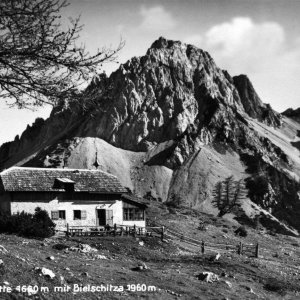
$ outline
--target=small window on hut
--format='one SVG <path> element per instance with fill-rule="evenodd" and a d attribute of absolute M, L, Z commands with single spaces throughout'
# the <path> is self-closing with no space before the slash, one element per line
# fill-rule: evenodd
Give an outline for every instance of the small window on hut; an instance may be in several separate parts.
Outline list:
<path fill-rule="evenodd" d="M 139 208 L 123 208 L 123 220 L 126 221 L 137 221 L 144 220 L 144 210 Z"/>
<path fill-rule="evenodd" d="M 51 219 L 53 220 L 57 220 L 62 219 L 60 220 L 65 220 L 66 218 L 65 210 L 60 210 L 56 211 L 51 211 Z"/>
<path fill-rule="evenodd" d="M 85 220 L 87 218 L 87 214 L 85 210 L 74 210 L 74 220 Z"/>
<path fill-rule="evenodd" d="M 74 210 L 74 220 L 80 220 L 81 218 L 81 210 Z"/>
<path fill-rule="evenodd" d="M 59 219 L 61 219 L 65 220 L 66 218 L 66 214 L 65 210 L 59 210 Z"/>
<path fill-rule="evenodd" d="M 51 219 L 54 220 L 58 220 L 59 218 L 59 211 L 51 211 Z"/>

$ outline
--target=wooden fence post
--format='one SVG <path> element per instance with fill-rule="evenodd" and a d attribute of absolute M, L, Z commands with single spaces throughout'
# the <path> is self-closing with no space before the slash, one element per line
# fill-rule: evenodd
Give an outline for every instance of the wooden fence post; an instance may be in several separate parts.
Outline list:
<path fill-rule="evenodd" d="M 238 254 L 241 255 L 242 255 L 242 242 L 240 242 L 238 246 Z"/>
<path fill-rule="evenodd" d="M 255 252 L 255 257 L 258 258 L 259 256 L 259 245 L 257 242 Z"/>
<path fill-rule="evenodd" d="M 134 223 L 134 228 L 133 235 L 135 238 L 136 234 L 136 225 Z"/>
<path fill-rule="evenodd" d="M 117 230 L 117 226 L 115 222 L 114 227 L 114 236 L 116 236 Z"/>
<path fill-rule="evenodd" d="M 201 249 L 201 253 L 204 254 L 205 252 L 205 243 L 206 242 L 202 241 Z"/>
<path fill-rule="evenodd" d="M 123 226 L 121 226 L 121 231 L 120 235 L 123 236 Z"/>
<path fill-rule="evenodd" d="M 165 230 L 164 226 L 162 226 L 161 239 L 162 243 L 164 240 L 164 230 Z"/>
<path fill-rule="evenodd" d="M 67 236 L 69 236 L 69 223 L 67 223 Z"/>

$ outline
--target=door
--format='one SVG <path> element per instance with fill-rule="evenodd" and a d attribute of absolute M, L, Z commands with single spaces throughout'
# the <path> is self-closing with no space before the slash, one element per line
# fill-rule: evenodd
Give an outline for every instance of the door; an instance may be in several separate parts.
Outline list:
<path fill-rule="evenodd" d="M 97 224 L 95 225 L 100 226 L 105 226 L 106 224 L 106 210 L 104 209 L 97 209 L 97 213 L 96 217 L 97 215 L 96 222 Z"/>
<path fill-rule="evenodd" d="M 96 220 L 97 226 L 103 226 L 108 225 L 113 226 L 113 210 L 99 209 L 97 209 L 97 216 Z"/>

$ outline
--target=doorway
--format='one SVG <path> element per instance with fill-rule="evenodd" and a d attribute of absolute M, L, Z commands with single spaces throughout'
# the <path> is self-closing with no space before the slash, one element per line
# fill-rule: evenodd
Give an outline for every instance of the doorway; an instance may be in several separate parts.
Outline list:
<path fill-rule="evenodd" d="M 105 226 L 106 224 L 106 215 L 105 211 L 107 210 L 103 209 L 97 209 L 97 219 L 96 217 L 97 224 L 95 225 L 100 226 Z"/>
<path fill-rule="evenodd" d="M 113 226 L 113 210 L 99 209 L 97 209 L 96 214 L 96 225 L 99 226 L 103 226 L 108 225 Z"/>

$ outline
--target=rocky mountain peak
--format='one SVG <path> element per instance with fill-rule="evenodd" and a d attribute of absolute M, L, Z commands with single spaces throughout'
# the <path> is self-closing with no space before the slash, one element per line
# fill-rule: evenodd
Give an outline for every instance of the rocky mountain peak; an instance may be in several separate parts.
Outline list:
<path fill-rule="evenodd" d="M 98 90 L 101 109 L 94 111 L 97 120 L 101 119 L 101 124 L 97 121 L 85 127 L 86 133 L 98 136 L 119 147 L 135 151 L 145 150 L 157 143 L 176 138 L 183 134 L 190 126 L 199 131 L 209 122 L 211 117 L 219 108 L 227 106 L 242 113 L 244 112 L 237 90 L 227 78 L 222 70 L 218 68 L 208 53 L 191 45 L 187 45 L 178 41 L 171 41 L 161 37 L 155 41 L 143 57 L 134 57 L 123 65 L 107 79 L 100 80 L 94 88 Z M 207 140 L 207 136 L 203 139 Z"/>
<path fill-rule="evenodd" d="M 239 93 L 240 98 L 244 109 L 247 114 L 251 117 L 259 120 L 260 121 L 272 126 L 277 127 L 281 125 L 281 119 L 280 115 L 273 110 L 269 104 L 264 104 L 256 92 L 249 78 L 245 75 L 241 74 L 241 75 L 233 77 L 233 82 Z"/>
<path fill-rule="evenodd" d="M 167 39 L 163 37 L 159 37 L 156 41 L 153 42 L 149 49 L 156 49 L 171 48 L 175 46 L 180 46 L 185 45 L 180 41 L 167 40 Z"/>

